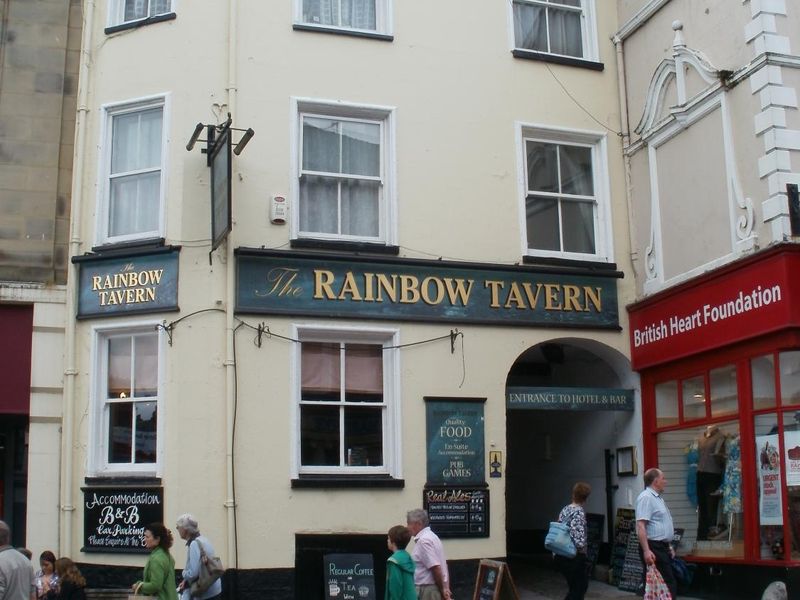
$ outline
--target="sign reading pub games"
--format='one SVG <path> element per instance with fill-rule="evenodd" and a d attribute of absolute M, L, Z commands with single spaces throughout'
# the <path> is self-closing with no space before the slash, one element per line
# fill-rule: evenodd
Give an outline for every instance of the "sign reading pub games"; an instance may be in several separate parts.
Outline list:
<path fill-rule="evenodd" d="M 83 488 L 84 532 L 83 552 L 124 553 L 136 554 L 149 552 L 144 543 L 144 527 L 150 523 L 163 521 L 163 488 L 159 487 L 116 488 L 96 487 Z"/>
<path fill-rule="evenodd" d="M 605 275 L 543 272 L 522 267 L 495 265 L 488 269 L 483 265 L 438 261 L 376 259 L 360 257 L 335 257 L 318 254 L 270 251 L 240 248 L 236 251 L 238 264 L 236 310 L 242 313 L 253 313 L 447 322 L 464 322 L 519 326 L 525 325 L 594 328 L 619 328 L 615 271 Z"/>
<path fill-rule="evenodd" d="M 178 266 L 179 248 L 164 247 L 145 254 L 135 254 L 122 257 L 97 255 L 73 258 L 80 268 L 79 285 L 78 317 L 118 316 L 124 314 L 171 311 L 178 310 L 177 294 L 178 288 Z"/>

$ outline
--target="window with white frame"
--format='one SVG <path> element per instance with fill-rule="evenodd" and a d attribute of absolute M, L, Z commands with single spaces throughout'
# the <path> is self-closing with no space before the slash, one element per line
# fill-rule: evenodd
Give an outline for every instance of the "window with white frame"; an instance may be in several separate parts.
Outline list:
<path fill-rule="evenodd" d="M 523 129 L 522 136 L 525 188 L 524 192 L 525 238 L 528 254 L 583 259 L 606 259 L 610 256 L 608 228 L 608 199 L 605 148 L 605 136 L 597 134 L 586 134 L 538 129 Z"/>
<path fill-rule="evenodd" d="M 97 337 L 96 425 L 94 438 L 96 445 L 94 454 L 95 470 L 99 472 L 137 472 L 151 474 L 155 472 L 158 461 L 158 413 L 161 396 L 159 370 L 159 335 L 150 327 L 146 329 L 101 332 Z"/>
<path fill-rule="evenodd" d="M 102 193 L 98 234 L 101 243 L 112 243 L 161 236 L 164 159 L 164 97 L 128 105 L 118 105 L 106 107 L 106 123 L 103 148 L 104 178 Z"/>
<path fill-rule="evenodd" d="M 331 28 L 389 34 L 388 17 L 390 0 L 296 0 L 296 23 L 323 28 Z"/>
<path fill-rule="evenodd" d="M 299 107 L 299 144 L 296 224 L 298 237 L 306 237 L 349 241 L 386 242 L 393 201 L 390 182 L 389 157 L 391 153 L 391 111 L 361 109 L 357 107 L 306 106 L 301 103 Z"/>
<path fill-rule="evenodd" d="M 301 330 L 299 334 L 298 431 L 298 473 L 331 474 L 343 473 L 360 474 L 393 474 L 395 429 L 397 407 L 394 386 L 396 379 L 396 349 L 385 347 L 393 344 L 394 332 L 370 332 Z"/>
<path fill-rule="evenodd" d="M 591 49 L 594 29 L 592 19 L 587 18 L 592 0 L 513 0 L 512 4 L 515 48 L 568 57 L 594 59 Z"/>
<path fill-rule="evenodd" d="M 168 14 L 173 11 L 173 0 L 109 0 L 109 26 L 121 25 L 154 17 L 161 15 Z"/>

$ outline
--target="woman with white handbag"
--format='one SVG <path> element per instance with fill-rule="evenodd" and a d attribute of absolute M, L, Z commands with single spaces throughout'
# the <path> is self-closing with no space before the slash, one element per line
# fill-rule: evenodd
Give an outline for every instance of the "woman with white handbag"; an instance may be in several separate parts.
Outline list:
<path fill-rule="evenodd" d="M 570 537 L 576 549 L 576 554 L 572 559 L 556 554 L 554 560 L 557 567 L 566 578 L 568 585 L 568 592 L 564 600 L 583 600 L 588 587 L 587 558 L 587 521 L 584 506 L 591 492 L 589 483 L 579 482 L 572 487 L 572 502 L 564 507 L 559 514 L 558 521 L 568 527 Z"/>
<path fill-rule="evenodd" d="M 221 579 L 217 578 L 207 589 L 198 592 L 196 584 L 200 578 L 201 572 L 201 562 L 204 558 L 216 556 L 212 543 L 206 537 L 200 534 L 197 519 L 190 514 L 183 514 L 176 520 L 176 528 L 181 538 L 186 541 L 187 549 L 187 556 L 186 565 L 182 573 L 182 580 L 178 588 L 181 595 L 181 600 L 217 600 L 221 598 L 222 590 Z M 192 591 L 192 583 L 195 583 L 195 592 Z"/>

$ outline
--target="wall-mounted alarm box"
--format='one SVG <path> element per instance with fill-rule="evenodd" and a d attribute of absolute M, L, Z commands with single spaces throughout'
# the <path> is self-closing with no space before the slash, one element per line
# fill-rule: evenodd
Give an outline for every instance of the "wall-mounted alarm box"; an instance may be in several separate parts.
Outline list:
<path fill-rule="evenodd" d="M 285 196 L 272 196 L 270 207 L 270 222 L 274 224 L 282 225 L 286 223 L 288 208 Z"/>

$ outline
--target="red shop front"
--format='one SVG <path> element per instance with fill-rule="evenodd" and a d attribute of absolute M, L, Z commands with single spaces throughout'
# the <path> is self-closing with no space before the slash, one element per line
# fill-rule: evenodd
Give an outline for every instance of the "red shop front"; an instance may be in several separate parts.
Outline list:
<path fill-rule="evenodd" d="M 793 588 L 800 564 L 800 245 L 780 244 L 674 287 L 629 306 L 632 364 L 641 376 L 645 466 L 659 466 L 669 480 L 665 498 L 678 529 L 684 530 L 678 553 L 699 565 L 698 572 L 714 573 L 722 579 L 738 580 L 746 564 L 761 567 L 759 572 L 787 579 Z"/>

